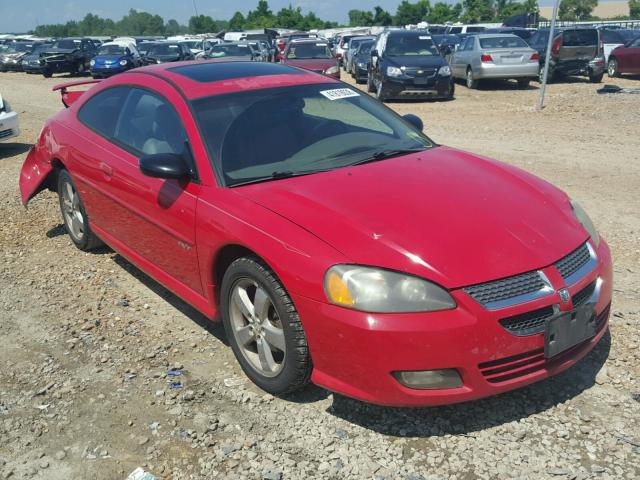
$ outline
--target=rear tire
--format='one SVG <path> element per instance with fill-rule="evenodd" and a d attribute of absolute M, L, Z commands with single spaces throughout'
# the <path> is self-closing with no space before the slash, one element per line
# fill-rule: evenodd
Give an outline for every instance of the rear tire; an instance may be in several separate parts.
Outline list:
<path fill-rule="evenodd" d="M 608 76 L 612 78 L 620 77 L 620 73 L 618 67 L 618 63 L 616 59 L 614 58 L 610 58 L 608 62 Z"/>
<path fill-rule="evenodd" d="M 517 85 L 519 89 L 525 89 L 529 87 L 530 81 L 529 79 L 518 79 L 517 81 Z"/>
<path fill-rule="evenodd" d="M 284 287 L 270 268 L 259 259 L 254 257 L 243 257 L 234 261 L 225 272 L 221 288 L 221 314 L 227 336 L 235 356 L 246 375 L 258 386 L 267 392 L 277 395 L 282 395 L 302 388 L 308 384 L 312 369 L 312 364 L 306 338 L 298 313 Z"/>
<path fill-rule="evenodd" d="M 476 89 L 478 86 L 478 82 L 479 81 L 474 78 L 472 70 L 470 66 L 467 70 L 466 75 L 466 84 L 467 88 L 472 89 Z"/>
<path fill-rule="evenodd" d="M 552 69 L 550 69 L 547 78 L 547 84 L 551 84 L 553 82 L 554 78 L 554 73 Z M 543 83 L 544 75 L 544 66 L 541 66 L 539 70 L 539 83 L 541 84 Z"/>
<path fill-rule="evenodd" d="M 89 220 L 83 203 L 70 175 L 66 170 L 60 170 L 58 177 L 58 181 L 57 188 L 60 206 L 66 232 L 78 249 L 85 251 L 89 251 L 103 245 L 103 243 L 92 231 L 89 224 Z"/>
<path fill-rule="evenodd" d="M 605 73 L 601 73 L 597 75 L 589 75 L 589 82 L 592 83 L 599 83 L 602 81 L 604 74 Z"/>

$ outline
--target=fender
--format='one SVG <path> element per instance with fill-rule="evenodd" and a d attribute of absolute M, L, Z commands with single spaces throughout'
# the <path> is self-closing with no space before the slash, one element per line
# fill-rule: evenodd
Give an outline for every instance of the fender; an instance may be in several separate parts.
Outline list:
<path fill-rule="evenodd" d="M 19 184 L 22 202 L 25 207 L 32 198 L 40 192 L 49 186 L 48 177 L 54 169 L 54 165 L 47 159 L 39 158 L 42 157 L 41 151 L 37 146 L 33 146 L 29 152 L 21 170 Z"/>

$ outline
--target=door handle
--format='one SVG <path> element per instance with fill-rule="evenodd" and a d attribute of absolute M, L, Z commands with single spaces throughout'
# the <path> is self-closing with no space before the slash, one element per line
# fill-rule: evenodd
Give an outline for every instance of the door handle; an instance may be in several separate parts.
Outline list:
<path fill-rule="evenodd" d="M 113 169 L 107 164 L 103 162 L 100 162 L 99 164 L 99 168 L 105 175 L 106 176 L 110 178 L 113 174 Z"/>

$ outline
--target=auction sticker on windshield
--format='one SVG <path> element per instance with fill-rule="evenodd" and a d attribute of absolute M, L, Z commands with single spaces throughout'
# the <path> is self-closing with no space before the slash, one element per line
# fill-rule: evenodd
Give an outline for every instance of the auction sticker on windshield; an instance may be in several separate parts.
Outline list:
<path fill-rule="evenodd" d="M 360 96 L 357 92 L 347 88 L 342 88 L 338 89 L 334 89 L 322 91 L 318 92 L 330 100 L 336 100 L 346 98 Z"/>

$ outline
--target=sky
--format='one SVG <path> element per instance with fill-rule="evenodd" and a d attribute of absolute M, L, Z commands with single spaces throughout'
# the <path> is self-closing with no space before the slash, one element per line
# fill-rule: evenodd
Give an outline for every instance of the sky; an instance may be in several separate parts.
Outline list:
<path fill-rule="evenodd" d="M 0 0 L 0 32 L 24 32 L 32 29 L 39 24 L 64 23 L 70 20 L 79 20 L 87 13 L 91 12 L 102 17 L 118 20 L 132 8 L 160 15 L 166 20 L 173 18 L 185 25 L 194 12 L 193 0 Z M 269 0 L 270 7 L 274 12 L 291 4 L 295 7 L 300 6 L 305 13 L 311 9 L 321 18 L 346 24 L 348 19 L 347 12 L 351 9 L 371 9 L 378 4 L 393 14 L 401 0 Z M 210 15 L 215 19 L 230 19 L 234 12 L 239 10 L 244 14 L 257 5 L 257 0 L 195 0 L 198 13 Z M 552 0 L 540 0 L 541 5 L 551 4 Z M 448 3 L 455 3 L 455 0 L 444 0 Z"/>

